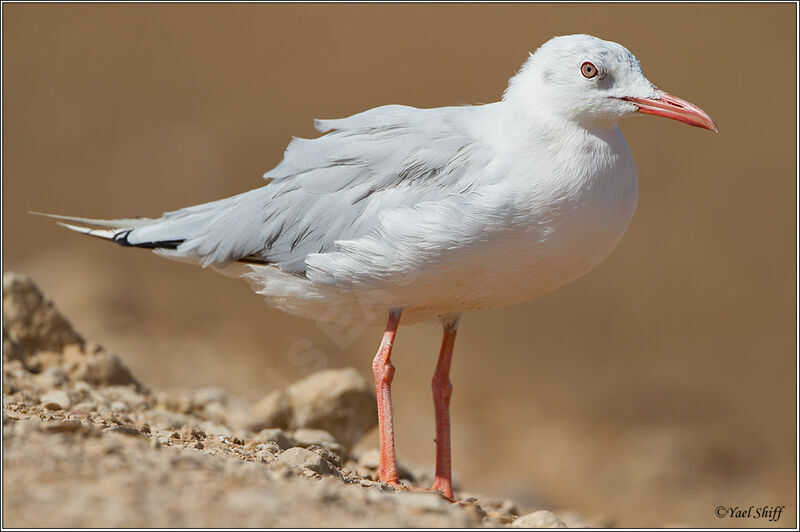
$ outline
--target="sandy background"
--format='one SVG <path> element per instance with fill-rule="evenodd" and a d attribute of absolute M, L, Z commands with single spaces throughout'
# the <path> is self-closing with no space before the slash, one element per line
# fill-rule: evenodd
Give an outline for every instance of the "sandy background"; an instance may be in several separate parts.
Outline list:
<path fill-rule="evenodd" d="M 424 107 L 496 101 L 529 52 L 553 35 L 584 32 L 625 44 L 641 60 L 646 76 L 661 88 L 698 104 L 719 123 L 720 135 L 650 116 L 622 124 L 640 169 L 640 203 L 631 228 L 614 253 L 592 273 L 553 294 L 528 304 L 467 315 L 458 341 L 453 372 L 454 463 L 457 481 L 475 491 L 611 517 L 620 525 L 766 526 L 772 523 L 715 518 L 715 506 L 787 505 L 779 525 L 792 526 L 796 517 L 795 302 L 795 90 L 795 5 L 653 5 L 399 6 L 243 5 L 234 6 L 4 5 L 3 267 L 31 274 L 82 332 L 119 353 L 149 387 L 170 388 L 216 384 L 253 398 L 317 368 L 355 365 L 367 375 L 380 330 L 330 330 L 266 307 L 242 281 L 72 234 L 26 212 L 32 210 L 99 217 L 150 215 L 260 187 L 262 172 L 276 165 L 290 136 L 314 136 L 311 118 L 341 117 L 381 104 L 400 103 Z M 394 358 L 396 421 L 400 456 L 417 464 L 433 466 L 433 417 L 428 385 L 439 343 L 438 328 L 424 325 L 400 329 Z"/>

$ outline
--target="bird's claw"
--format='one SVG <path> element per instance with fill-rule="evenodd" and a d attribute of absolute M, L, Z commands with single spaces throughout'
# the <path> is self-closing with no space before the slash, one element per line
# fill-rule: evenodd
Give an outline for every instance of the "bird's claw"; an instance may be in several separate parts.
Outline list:
<path fill-rule="evenodd" d="M 438 495 L 449 502 L 454 503 L 458 502 L 455 498 L 445 495 L 441 490 L 433 488 L 426 488 L 414 486 L 407 486 L 398 480 L 394 481 L 382 482 L 382 484 L 389 486 L 399 491 L 408 491 L 420 493 L 432 493 Z"/>

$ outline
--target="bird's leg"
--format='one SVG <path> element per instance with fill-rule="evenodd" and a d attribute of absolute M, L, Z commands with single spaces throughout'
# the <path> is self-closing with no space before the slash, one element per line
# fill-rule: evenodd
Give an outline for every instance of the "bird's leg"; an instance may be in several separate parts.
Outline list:
<path fill-rule="evenodd" d="M 449 405 L 452 392 L 452 386 L 449 377 L 454 343 L 461 315 L 442 316 L 443 328 L 444 330 L 442 344 L 436 368 L 432 380 L 432 388 L 435 411 L 436 433 L 436 470 L 432 490 L 437 491 L 449 499 L 453 499 L 451 461 L 450 432 Z"/>
<path fill-rule="evenodd" d="M 373 372 L 375 380 L 378 414 L 380 446 L 380 461 L 378 475 L 380 481 L 386 484 L 394 486 L 403 486 L 400 482 L 396 463 L 391 396 L 391 384 L 395 369 L 390 360 L 392 348 L 401 314 L 401 310 L 392 310 L 390 314 L 383 338 L 378 351 L 373 361 Z"/>

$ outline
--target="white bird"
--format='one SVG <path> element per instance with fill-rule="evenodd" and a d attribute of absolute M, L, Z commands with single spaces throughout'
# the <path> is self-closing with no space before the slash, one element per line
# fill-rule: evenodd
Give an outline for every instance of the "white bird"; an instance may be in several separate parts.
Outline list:
<path fill-rule="evenodd" d="M 637 204 L 637 170 L 617 121 L 641 113 L 663 116 L 717 132 L 711 117 L 694 105 L 657 89 L 642 73 L 639 61 L 624 46 L 586 35 L 556 36 L 536 50 L 511 79 L 501 101 L 492 104 L 424 109 L 398 105 L 380 106 L 343 119 L 315 121 L 316 128 L 327 134 L 314 139 L 292 139 L 279 165 L 264 174 L 267 185 L 232 197 L 171 212 L 155 219 L 100 220 L 57 216 L 70 229 L 128 246 L 149 248 L 166 257 L 194 261 L 247 279 L 269 304 L 299 316 L 341 323 L 372 323 L 389 318 L 373 367 L 377 394 L 381 451 L 379 475 L 382 482 L 401 488 L 395 460 L 390 387 L 394 371 L 389 358 L 401 314 L 405 323 L 438 318 L 444 327 L 443 343 L 432 382 L 436 417 L 437 464 L 432 490 L 452 499 L 449 404 L 452 389 L 449 372 L 454 340 L 462 312 L 512 304 L 541 296 L 585 274 L 610 253 L 628 227 Z"/>

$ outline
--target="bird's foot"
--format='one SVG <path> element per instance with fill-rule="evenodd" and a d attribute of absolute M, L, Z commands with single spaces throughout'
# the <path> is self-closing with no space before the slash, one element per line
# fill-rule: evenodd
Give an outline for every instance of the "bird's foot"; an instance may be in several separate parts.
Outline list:
<path fill-rule="evenodd" d="M 440 489 L 436 489 L 435 487 L 427 488 L 412 486 L 408 486 L 402 483 L 398 480 L 392 480 L 394 481 L 382 482 L 382 484 L 387 485 L 399 491 L 407 491 L 421 493 L 432 493 L 438 495 L 449 502 L 456 504 L 457 500 L 451 496 L 446 495 L 444 491 Z"/>
<path fill-rule="evenodd" d="M 434 486 L 430 488 L 414 487 L 408 488 L 412 491 L 428 493 L 433 493 L 438 495 L 449 502 L 454 503 L 458 502 L 452 495 L 448 495 L 445 491 Z"/>
<path fill-rule="evenodd" d="M 431 488 L 431 491 L 437 492 L 441 493 L 444 497 L 449 499 L 454 500 L 453 495 L 452 483 L 448 476 L 444 478 L 437 475 L 435 479 Z"/>
<path fill-rule="evenodd" d="M 395 479 L 387 481 L 383 481 L 379 479 L 378 480 L 378 481 L 385 485 L 389 486 L 397 490 L 405 490 L 409 488 L 403 484 L 397 479 Z"/>

